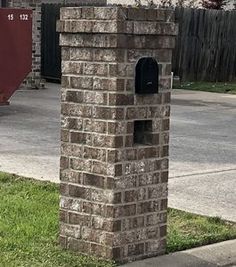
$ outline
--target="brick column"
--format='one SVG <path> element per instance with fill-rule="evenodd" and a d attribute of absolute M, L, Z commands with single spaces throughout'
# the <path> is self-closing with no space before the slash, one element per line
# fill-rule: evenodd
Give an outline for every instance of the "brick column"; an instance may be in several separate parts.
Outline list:
<path fill-rule="evenodd" d="M 82 253 L 93 255 L 122 262 L 163 254 L 166 246 L 168 164 L 170 99 L 171 69 L 171 58 L 178 27 L 173 23 L 174 14 L 169 10 L 116 7 L 85 7 L 83 8 L 62 8 L 61 13 L 61 20 L 58 24 L 58 29 L 61 33 L 60 42 L 62 49 L 62 98 L 61 167 L 60 236 L 60 242 L 63 247 Z M 134 82 L 136 61 L 141 57 L 153 57 L 159 62 L 159 92 L 155 94 L 135 94 Z"/>
<path fill-rule="evenodd" d="M 39 88 L 44 87 L 44 83 L 41 78 L 41 4 L 42 0 L 8 0 L 8 4 L 7 2 L 8 7 L 19 8 L 23 8 L 32 9 L 33 11 L 33 22 L 32 45 L 32 71 L 26 79 L 25 78 L 24 84 L 28 87 L 35 88 Z"/>

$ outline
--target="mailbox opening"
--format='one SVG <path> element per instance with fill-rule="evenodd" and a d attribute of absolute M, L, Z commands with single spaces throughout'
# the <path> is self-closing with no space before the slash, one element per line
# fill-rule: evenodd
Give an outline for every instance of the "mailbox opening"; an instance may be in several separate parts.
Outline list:
<path fill-rule="evenodd" d="M 152 121 L 150 120 L 141 120 L 139 121 L 134 121 L 134 145 L 151 145 L 152 143 Z"/>
<path fill-rule="evenodd" d="M 135 93 L 140 94 L 157 94 L 158 92 L 158 88 L 159 70 L 157 61 L 154 58 L 150 57 L 144 57 L 139 59 L 136 65 L 135 74 Z"/>

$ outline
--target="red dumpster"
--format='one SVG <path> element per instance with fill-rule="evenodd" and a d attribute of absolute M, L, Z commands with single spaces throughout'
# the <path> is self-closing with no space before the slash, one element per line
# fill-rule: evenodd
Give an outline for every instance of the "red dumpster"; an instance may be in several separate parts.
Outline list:
<path fill-rule="evenodd" d="M 28 74 L 31 70 L 32 62 L 32 11 L 24 9 L 10 9 L 0 8 L 0 104 L 7 104 L 8 100 L 17 89 Z"/>

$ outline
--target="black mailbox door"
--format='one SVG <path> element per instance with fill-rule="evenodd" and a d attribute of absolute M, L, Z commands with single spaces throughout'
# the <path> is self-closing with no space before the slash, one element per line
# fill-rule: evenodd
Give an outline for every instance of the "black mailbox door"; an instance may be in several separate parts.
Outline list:
<path fill-rule="evenodd" d="M 158 83 L 159 73 L 158 64 L 157 62 L 154 58 L 150 57 L 144 57 L 139 59 L 136 65 L 135 84 L 135 93 L 140 94 L 157 94 L 158 92 Z"/>

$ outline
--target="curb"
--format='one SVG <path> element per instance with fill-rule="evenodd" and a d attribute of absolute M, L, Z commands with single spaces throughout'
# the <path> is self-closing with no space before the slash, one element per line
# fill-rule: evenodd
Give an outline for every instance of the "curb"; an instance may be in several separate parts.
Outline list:
<path fill-rule="evenodd" d="M 209 245 L 183 251 L 177 252 L 170 254 L 157 257 L 134 262 L 123 265 L 123 267 L 220 267 L 236 267 L 236 239 L 231 240 Z"/>

